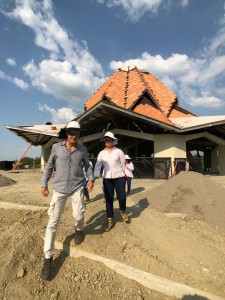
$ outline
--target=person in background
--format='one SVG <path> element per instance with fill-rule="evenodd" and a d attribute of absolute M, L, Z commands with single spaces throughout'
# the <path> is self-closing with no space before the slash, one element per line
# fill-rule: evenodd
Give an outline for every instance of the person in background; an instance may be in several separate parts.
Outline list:
<path fill-rule="evenodd" d="M 91 200 L 90 199 L 89 193 L 87 188 L 88 178 L 87 174 L 85 170 L 85 165 L 83 168 L 85 178 L 84 179 L 84 183 L 83 181 L 84 187 L 84 198 L 87 202 Z M 93 169 L 93 165 L 91 161 L 89 161 L 90 164 Z"/>
<path fill-rule="evenodd" d="M 54 144 L 48 161 L 45 167 L 41 182 L 42 185 L 41 192 L 44 197 L 49 196 L 48 182 L 52 174 L 53 167 L 56 170 L 54 178 L 53 191 L 52 199 L 48 211 L 49 219 L 46 230 L 44 242 L 44 250 L 45 258 L 40 277 L 44 280 L 48 279 L 50 275 L 54 251 L 54 244 L 57 228 L 67 200 L 71 196 L 75 232 L 74 239 L 75 244 L 78 245 L 83 241 L 84 237 L 83 231 L 84 227 L 84 213 L 86 209 L 84 201 L 84 191 L 83 182 L 84 178 L 83 165 L 84 167 L 88 178 L 87 187 L 88 192 L 92 191 L 94 184 L 93 170 L 89 162 L 87 150 L 84 146 L 78 144 L 77 142 L 80 136 L 81 127 L 79 123 L 75 121 L 71 121 L 66 126 L 66 132 L 67 140 Z"/>
<path fill-rule="evenodd" d="M 119 203 L 119 207 L 121 216 L 124 223 L 129 221 L 128 215 L 126 213 L 126 198 L 125 185 L 126 181 L 124 176 L 125 160 L 125 156 L 122 150 L 115 147 L 117 143 L 118 139 L 110 132 L 106 132 L 104 136 L 100 139 L 105 143 L 105 149 L 98 154 L 97 161 L 94 168 L 94 177 L 99 179 L 101 170 L 103 166 L 103 171 L 102 175 L 103 179 L 104 191 L 106 203 L 107 222 L 106 226 L 105 231 L 108 231 L 112 229 L 114 225 L 114 207 L 113 209 L 114 192 L 115 190 Z"/>
<path fill-rule="evenodd" d="M 130 159 L 129 155 L 125 155 L 125 160 L 126 158 L 125 165 L 125 175 L 127 186 L 127 197 L 131 196 L 130 195 L 131 187 L 131 181 L 133 177 L 134 177 L 132 172 L 134 171 L 134 166 L 132 162 L 131 161 L 131 157 Z"/>

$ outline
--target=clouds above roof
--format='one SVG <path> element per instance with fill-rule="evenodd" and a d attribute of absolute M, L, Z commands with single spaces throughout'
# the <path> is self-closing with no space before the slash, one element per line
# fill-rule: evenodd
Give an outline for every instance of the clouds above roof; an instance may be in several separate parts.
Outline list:
<path fill-rule="evenodd" d="M 89 96 L 93 92 L 103 83 L 105 79 L 101 64 L 95 58 L 89 51 L 87 47 L 87 43 L 83 41 L 79 43 L 69 37 L 68 32 L 59 24 L 54 15 L 52 4 L 52 0 L 38 1 L 17 0 L 15 4 L 15 8 L 9 12 L 3 12 L 7 17 L 18 21 L 32 29 L 34 33 L 34 41 L 37 46 L 46 50 L 49 54 L 49 58 L 41 60 L 38 64 L 33 59 L 23 66 L 24 73 L 30 77 L 32 85 L 47 94 L 51 94 L 56 98 L 66 100 L 72 106 L 76 106 L 78 111 L 83 110 L 83 100 Z"/>
<path fill-rule="evenodd" d="M 0 71 L 0 79 L 6 80 L 15 84 L 15 85 L 23 90 L 27 90 L 29 87 L 29 85 L 24 81 L 23 80 L 16 77 L 12 77 L 5 74 L 4 72 Z"/>
<path fill-rule="evenodd" d="M 55 109 L 51 108 L 47 105 L 38 104 L 38 107 L 40 111 L 45 111 L 49 112 L 51 117 L 50 120 L 53 123 L 66 123 L 71 120 L 78 116 L 77 115 L 71 108 L 68 108 L 64 107 L 59 109 Z"/>
<path fill-rule="evenodd" d="M 12 58 L 9 58 L 5 61 L 11 66 L 16 66 L 16 61 L 14 57 L 10 57 Z"/>
<path fill-rule="evenodd" d="M 98 3 L 102 4 L 106 4 L 109 8 L 116 7 L 121 7 L 125 12 L 128 16 L 132 22 L 136 22 L 145 14 L 153 15 L 157 14 L 158 10 L 161 8 L 168 9 L 171 4 L 171 1 L 167 0 L 115 0 L 97 0 Z M 188 5 L 188 0 L 178 0 L 177 5 L 184 7 Z"/>
<path fill-rule="evenodd" d="M 198 106 L 219 108 L 225 106 L 223 82 L 225 81 L 225 55 L 221 55 L 221 50 L 224 49 L 225 43 L 225 30 L 221 30 L 209 43 L 208 47 L 197 57 L 189 57 L 185 54 L 172 53 L 170 57 L 164 58 L 160 55 L 156 55 L 154 56 L 147 52 L 142 53 L 139 57 L 122 61 L 111 61 L 110 66 L 113 71 L 123 66 L 124 64 L 129 65 L 133 64 L 139 68 L 144 68 L 154 75 L 166 85 L 174 91 L 177 95 L 181 96 L 184 101 L 192 106 Z"/>
<path fill-rule="evenodd" d="M 107 79 L 105 75 L 101 64 L 94 55 L 90 52 L 86 41 L 78 41 L 72 37 L 68 30 L 59 23 L 54 14 L 54 2 L 50 0 L 38 1 L 16 0 L 13 7 L 9 3 L 7 9 L 1 11 L 8 18 L 19 22 L 32 30 L 35 45 L 45 50 L 45 55 L 41 57 L 27 61 L 22 68 L 26 77 L 30 79 L 30 85 L 42 92 L 53 96 L 57 99 L 64 100 L 70 108 L 79 113 L 83 112 L 84 101 L 90 97 Z M 113 60 L 108 62 L 112 72 L 125 64 L 133 64 L 140 68 L 144 68 L 156 77 L 176 93 L 180 99 L 192 106 L 210 107 L 219 108 L 225 105 L 224 93 L 225 67 L 225 57 L 222 50 L 225 45 L 225 39 L 224 18 L 219 20 L 221 27 L 217 34 L 207 42 L 205 49 L 194 56 L 190 56 L 184 53 L 172 53 L 166 57 L 161 54 L 154 55 L 146 50 L 139 55 L 128 60 Z M 160 10 L 166 8 L 172 10 L 174 7 L 171 1 L 157 0 L 95 0 L 102 5 L 107 5 L 111 10 L 115 7 L 124 9 L 131 21 L 138 21 L 145 14 L 158 14 Z M 28 89 L 29 84 L 17 76 L 13 77 L 1 72 L 0 78 L 10 81 L 23 90 Z M 184 8 L 189 5 L 188 0 L 179 0 L 176 5 Z M 8 58 L 7 63 L 13 66 L 17 62 L 12 58 Z"/>

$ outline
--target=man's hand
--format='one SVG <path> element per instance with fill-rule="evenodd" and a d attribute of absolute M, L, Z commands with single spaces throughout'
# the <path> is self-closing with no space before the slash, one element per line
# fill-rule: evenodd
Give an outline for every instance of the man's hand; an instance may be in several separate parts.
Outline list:
<path fill-rule="evenodd" d="M 88 193 L 92 191 L 94 187 L 94 184 L 92 180 L 88 180 L 86 187 L 88 192 Z"/>
<path fill-rule="evenodd" d="M 48 187 L 42 187 L 41 190 L 41 194 L 45 197 L 46 197 L 50 194 L 49 193 Z"/>

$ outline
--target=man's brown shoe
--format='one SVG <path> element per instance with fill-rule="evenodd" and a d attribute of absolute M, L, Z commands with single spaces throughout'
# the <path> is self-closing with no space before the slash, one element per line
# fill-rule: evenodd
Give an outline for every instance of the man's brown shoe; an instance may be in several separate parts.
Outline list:
<path fill-rule="evenodd" d="M 43 280 L 47 280 L 50 276 L 51 272 L 51 268 L 53 257 L 52 257 L 48 259 L 45 258 L 43 266 L 41 271 L 40 278 Z"/>
<path fill-rule="evenodd" d="M 77 245 L 81 244 L 84 239 L 84 235 L 83 231 L 77 230 L 76 231 L 74 237 L 74 241 L 76 246 Z"/>

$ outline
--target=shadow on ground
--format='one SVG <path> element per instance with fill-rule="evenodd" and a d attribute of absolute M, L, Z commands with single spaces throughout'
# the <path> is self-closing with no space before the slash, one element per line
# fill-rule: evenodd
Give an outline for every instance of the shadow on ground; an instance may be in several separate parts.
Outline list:
<path fill-rule="evenodd" d="M 54 259 L 52 265 L 52 269 L 51 274 L 48 280 L 50 281 L 54 280 L 54 279 L 57 275 L 60 269 L 63 265 L 66 259 L 69 255 L 70 251 L 70 244 L 74 237 L 74 233 L 72 233 L 72 234 L 66 237 L 63 243 L 63 250 L 61 250 L 60 254 Z"/>
<path fill-rule="evenodd" d="M 105 210 L 101 210 L 92 216 L 90 218 L 86 223 L 85 232 L 87 234 L 95 235 L 98 234 L 102 234 L 105 232 L 104 229 L 105 222 L 107 221 L 106 212 Z M 126 211 L 129 216 L 129 221 L 126 223 L 131 223 L 133 218 L 135 218 L 139 217 L 142 212 L 149 206 L 148 200 L 146 198 L 142 198 L 144 199 L 139 200 L 139 202 L 128 208 L 127 209 Z M 115 208 L 114 211 L 114 217 L 115 223 L 123 221 L 122 220 L 120 214 L 119 208 Z"/>
<path fill-rule="evenodd" d="M 208 300 L 210 299 L 202 296 L 196 295 L 186 295 L 182 297 L 181 300 Z"/>
<path fill-rule="evenodd" d="M 105 233 L 104 228 L 105 223 L 106 219 L 106 212 L 105 210 L 101 210 L 89 218 L 86 223 L 85 230 L 85 235 L 94 235 L 103 234 Z M 50 276 L 49 281 L 52 281 L 57 275 L 60 269 L 63 265 L 66 259 L 69 255 L 70 249 L 70 244 L 74 237 L 74 233 L 72 233 L 72 234 L 66 237 L 63 243 L 63 249 L 58 256 L 54 259 L 53 264 L 52 271 Z M 140 199 L 139 202 L 128 208 L 127 209 L 127 213 L 129 216 L 129 220 L 128 224 L 131 223 L 133 218 L 138 218 L 143 211 L 149 206 L 148 200 L 146 198 Z M 115 223 L 120 222 L 122 222 L 121 216 L 118 208 L 114 208 L 114 215 Z M 186 300 L 189 298 L 185 299 Z"/>

